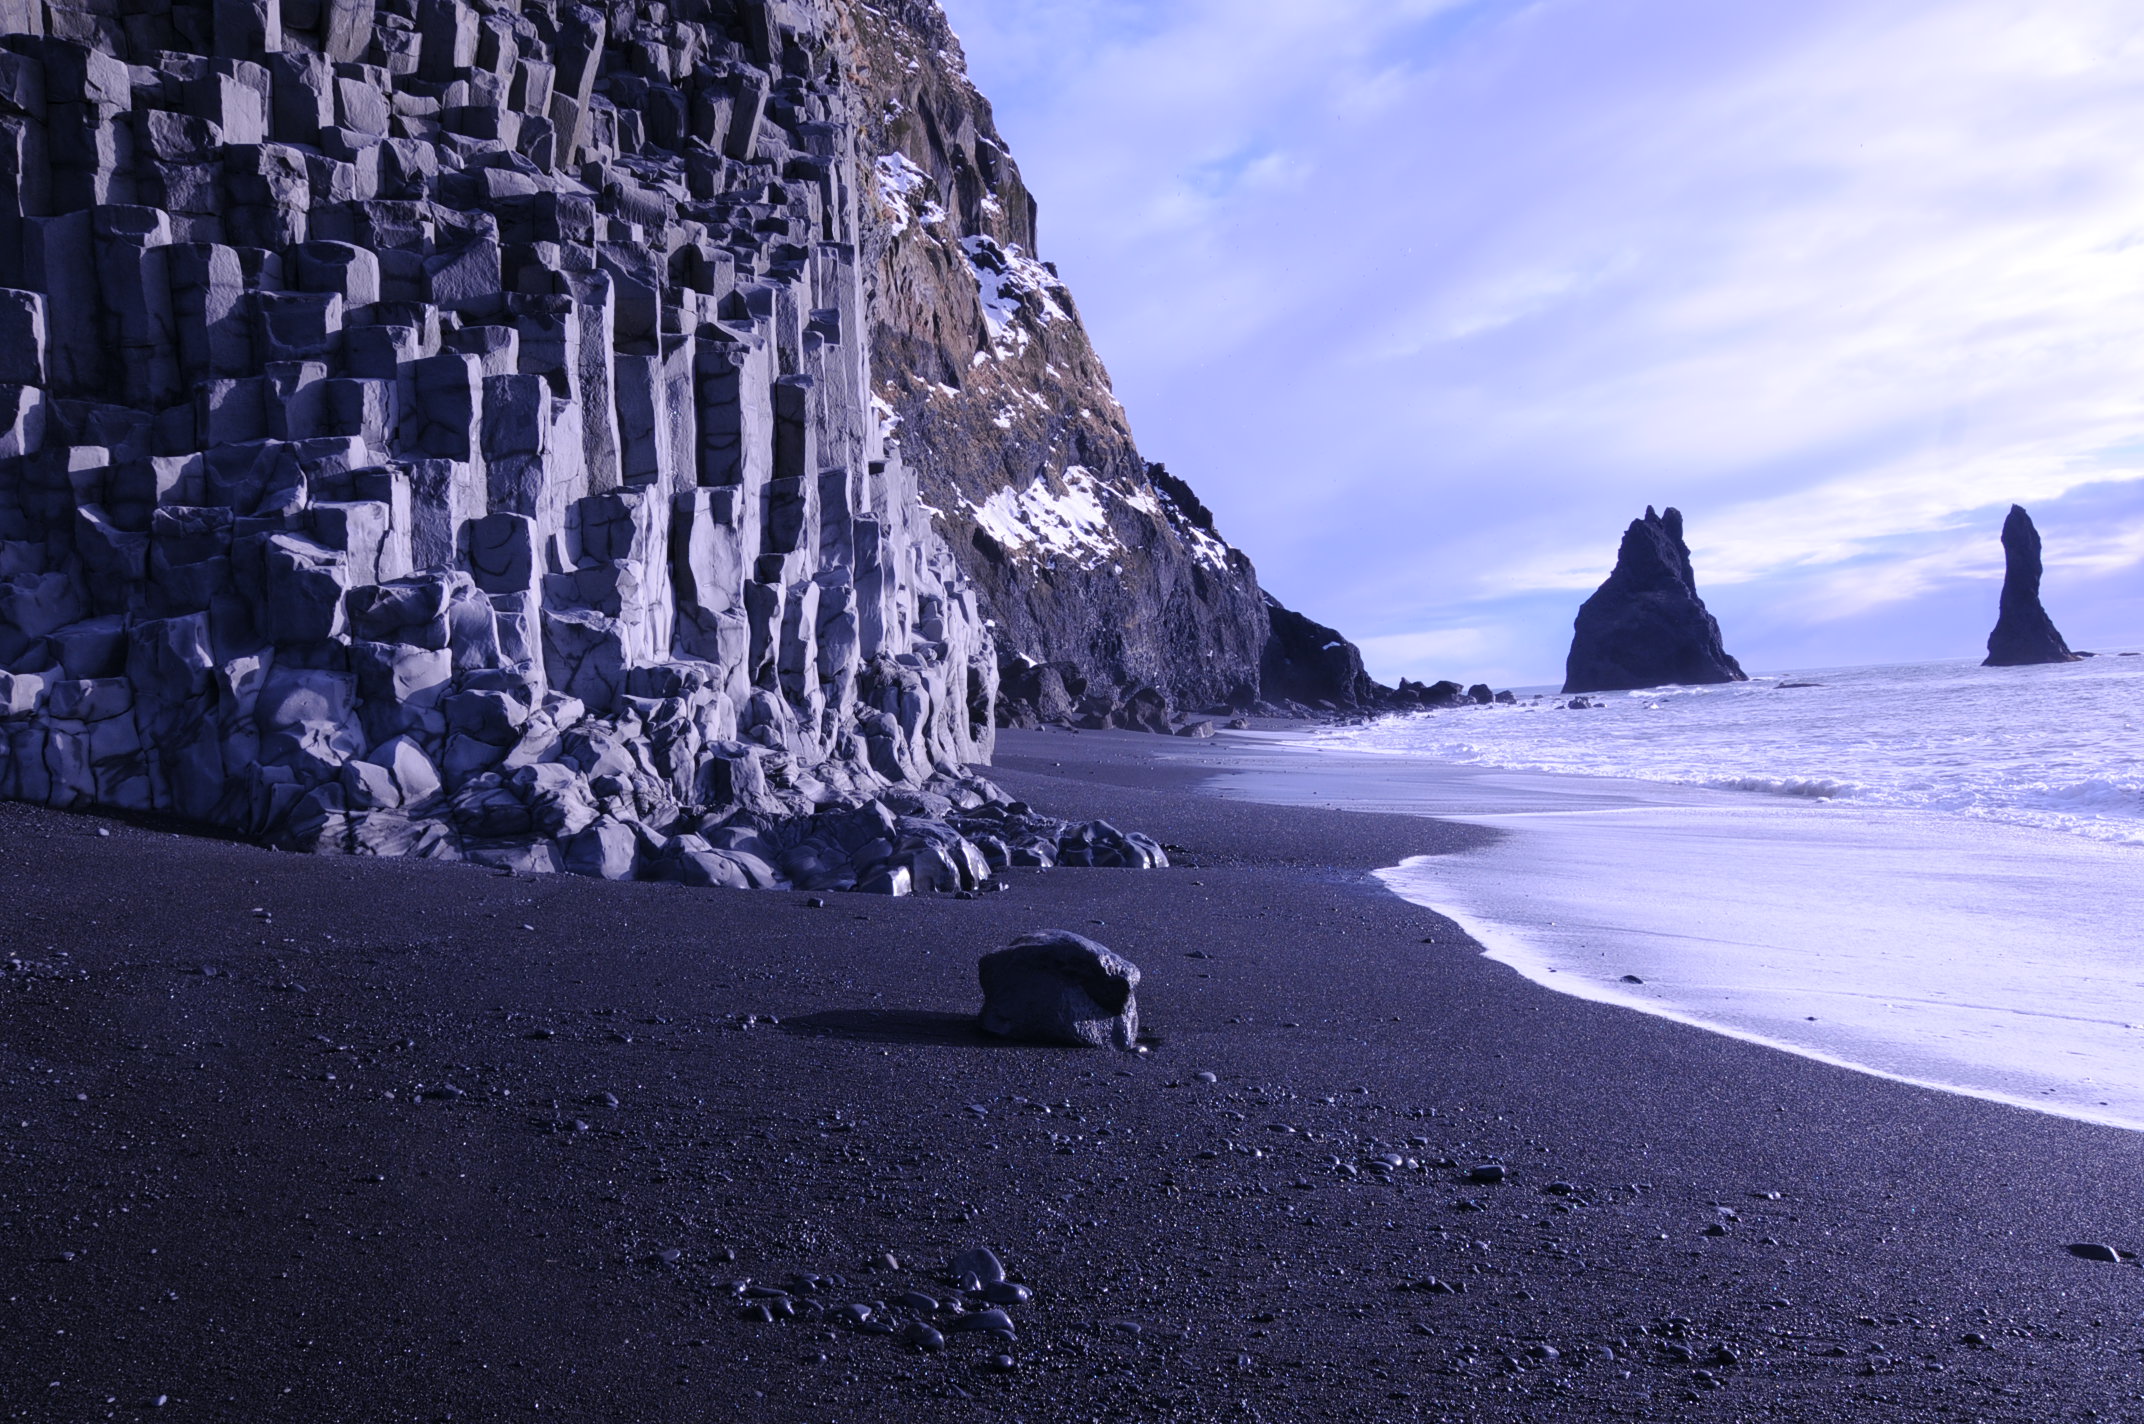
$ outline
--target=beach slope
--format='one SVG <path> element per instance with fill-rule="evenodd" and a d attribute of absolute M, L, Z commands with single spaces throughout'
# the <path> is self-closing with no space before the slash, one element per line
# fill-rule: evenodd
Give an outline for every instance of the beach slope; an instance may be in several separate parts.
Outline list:
<path fill-rule="evenodd" d="M 993 776 L 1041 808 L 1139 828 L 1174 846 L 1172 870 L 1012 872 L 1006 890 L 970 901 L 710 891 L 387 861 L 303 857 L 16 805 L 0 806 L 0 1138 L 1 1407 L 10 1419 L 770 1419 L 2025 1419 L 2138 1417 L 2143 1270 L 2074 1256 L 2071 1244 L 2144 1245 L 2144 1137 L 1917 1088 L 1537 988 L 1369 874 L 1411 856 L 1462 851 L 1490 832 L 1415 818 L 1262 807 L 1202 796 L 1177 744 L 1135 734 L 1009 733 Z M 996 1044 L 973 1029 L 978 956 L 1040 926 L 1076 930 L 1138 963 L 1149 1052 L 1136 1056 Z M 989 1245 L 1034 1299 L 1004 1307 L 1016 1337 L 954 1331 L 938 1353 L 822 1318 L 745 1320 L 779 1286 L 802 1316 L 855 1302 L 900 1325 L 928 1317 L 901 1292 L 951 1297 L 950 1259 Z"/>

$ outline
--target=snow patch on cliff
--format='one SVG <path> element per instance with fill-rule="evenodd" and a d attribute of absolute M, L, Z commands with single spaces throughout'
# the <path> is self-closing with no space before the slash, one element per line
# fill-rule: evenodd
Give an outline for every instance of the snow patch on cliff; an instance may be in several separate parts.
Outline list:
<path fill-rule="evenodd" d="M 918 193 L 928 194 L 934 186 L 929 175 L 903 154 L 897 152 L 881 156 L 873 162 L 875 190 L 881 205 L 895 219 L 894 232 L 905 231 L 913 211 L 911 199 Z M 926 196 L 920 220 L 926 224 L 943 219 L 943 210 Z"/>
<path fill-rule="evenodd" d="M 1024 488 L 999 490 L 980 504 L 964 501 L 972 520 L 1010 553 L 1026 552 L 1030 557 L 1071 560 L 1082 569 L 1093 569 L 1121 554 L 1122 548 L 1107 520 L 1106 499 L 1123 496 L 1103 485 L 1089 469 L 1069 466 L 1055 484 L 1042 474 Z"/>
<path fill-rule="evenodd" d="M 961 244 L 973 267 L 992 346 L 1002 355 L 1015 355 L 1026 348 L 1031 336 L 1018 319 L 1023 312 L 1039 327 L 1070 316 L 1056 294 L 1063 286 L 1046 266 L 1023 253 L 1016 244 L 1001 244 L 989 236 L 964 237 Z"/>
<path fill-rule="evenodd" d="M 1128 494 L 1118 495 L 1126 504 L 1164 523 L 1176 532 L 1195 562 L 1221 573 L 1228 572 L 1233 549 L 1225 541 L 1185 516 L 1173 501 L 1160 491 L 1150 486 L 1143 486 Z"/>

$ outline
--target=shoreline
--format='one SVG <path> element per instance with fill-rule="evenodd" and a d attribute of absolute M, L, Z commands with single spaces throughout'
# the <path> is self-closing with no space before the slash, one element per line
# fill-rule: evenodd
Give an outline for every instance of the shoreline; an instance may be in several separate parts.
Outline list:
<path fill-rule="evenodd" d="M 1486 843 L 1491 831 L 1402 816 L 1254 806 L 1197 794 L 1160 737 L 1011 733 L 992 778 L 1051 814 L 1104 817 L 1184 849 L 1170 871 L 1022 871 L 979 901 L 724 891 L 281 854 L 0 805 L 0 923 L 19 962 L 0 985 L 1 1116 L 10 1122 L 0 1250 L 16 1364 L 0 1380 L 0 1411 L 20 1419 L 130 1418 L 164 1394 L 163 1417 L 356 1420 L 506 1417 L 832 1419 L 1266 1418 L 2034 1419 L 2134 1412 L 2138 1268 L 2073 1258 L 2069 1242 L 2143 1245 L 2144 1148 L 2135 1135 L 1892 1083 L 1539 989 L 1370 874 L 1411 855 Z M 973 1030 L 976 957 L 1044 924 L 1088 933 L 1139 964 L 1153 1052 L 1136 1058 L 991 1044 Z M 839 1324 L 750 1324 L 722 1281 L 750 1278 L 832 1303 L 944 1290 L 947 1260 L 989 1244 L 1036 1297 L 1012 1308 L 1011 1373 L 971 1336 L 929 1355 Z M 1509 1180 L 1476 1185 L 1467 1170 L 1494 1160 Z M 807 1294 L 795 1272 L 844 1278 Z"/>
<path fill-rule="evenodd" d="M 1419 856 L 1375 872 L 1393 893 L 1455 918 L 1491 957 L 1547 988 L 1917 1085 L 2131 1130 L 2144 1130 L 2144 993 L 2127 954 L 2120 890 L 2134 871 L 2136 848 L 2061 831 L 1853 801 L 1817 804 L 1745 790 L 1439 761 L 1429 754 L 1349 747 L 1270 733 L 1172 757 L 1205 768 L 1211 793 L 1268 804 L 1353 806 L 1457 821 L 1505 836 L 1465 857 Z"/>

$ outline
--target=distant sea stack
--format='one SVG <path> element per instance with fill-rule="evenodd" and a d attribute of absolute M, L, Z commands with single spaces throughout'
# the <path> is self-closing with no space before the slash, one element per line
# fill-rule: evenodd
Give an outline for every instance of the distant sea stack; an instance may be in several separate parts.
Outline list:
<path fill-rule="evenodd" d="M 2041 539 L 2027 511 L 2013 504 L 2004 523 L 2001 538 L 2006 558 L 2006 575 L 2000 599 L 1998 622 L 1988 638 L 1988 655 L 1983 666 L 2019 666 L 2076 661 L 2080 656 L 2072 652 L 2040 603 L 2039 592 L 2043 572 Z"/>
<path fill-rule="evenodd" d="M 1735 659 L 1725 651 L 1718 625 L 1698 595 L 1679 511 L 1671 507 L 1659 515 L 1649 505 L 1643 518 L 1632 523 L 1624 534 L 1614 572 L 1578 611 L 1563 690 L 1564 694 L 1644 688 L 1669 684 L 1713 684 L 1747 679 Z"/>

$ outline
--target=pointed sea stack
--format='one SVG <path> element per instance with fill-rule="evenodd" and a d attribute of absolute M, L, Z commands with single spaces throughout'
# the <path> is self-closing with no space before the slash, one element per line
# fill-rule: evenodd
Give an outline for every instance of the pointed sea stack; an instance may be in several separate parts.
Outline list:
<path fill-rule="evenodd" d="M 2040 603 L 2039 592 L 2043 570 L 2040 537 L 2028 513 L 2020 506 L 2012 505 L 2000 535 L 2006 557 L 2006 576 L 2000 599 L 1998 622 L 1988 638 L 1988 655 L 1983 666 L 2018 666 L 2077 661 L 2080 656 L 2072 652 Z"/>
<path fill-rule="evenodd" d="M 1671 684 L 1708 684 L 1747 680 L 1735 659 L 1724 650 L 1719 627 L 1698 596 L 1679 511 L 1671 507 L 1659 515 L 1649 505 L 1643 519 L 1632 522 L 1624 534 L 1614 572 L 1578 611 L 1563 693 L 1636 689 Z"/>

